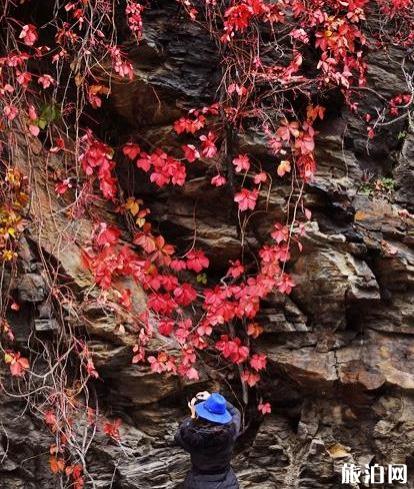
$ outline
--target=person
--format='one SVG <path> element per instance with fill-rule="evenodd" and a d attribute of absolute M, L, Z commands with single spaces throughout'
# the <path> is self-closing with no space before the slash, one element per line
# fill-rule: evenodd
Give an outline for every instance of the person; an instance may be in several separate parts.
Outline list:
<path fill-rule="evenodd" d="M 211 393 L 205 391 L 197 394 L 188 404 L 192 416 L 184 419 L 180 425 L 175 436 L 175 442 L 190 454 L 192 466 L 184 482 L 183 489 L 238 489 L 239 485 L 233 470 L 230 465 L 234 444 L 240 432 L 240 425 L 241 419 L 240 412 L 218 392 Z"/>

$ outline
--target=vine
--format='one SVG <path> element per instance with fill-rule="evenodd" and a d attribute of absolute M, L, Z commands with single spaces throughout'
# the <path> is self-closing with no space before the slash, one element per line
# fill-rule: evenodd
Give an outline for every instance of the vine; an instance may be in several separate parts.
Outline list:
<path fill-rule="evenodd" d="M 112 80 L 133 80 L 134 69 L 118 40 L 120 30 L 127 27 L 138 46 L 145 40 L 145 14 L 153 2 L 86 0 L 47 2 L 48 20 L 43 12 L 30 9 L 31 0 L 19 3 L 3 0 L 1 23 L 4 29 L 0 62 L 0 139 L 1 161 L 0 251 L 3 270 L 17 271 L 19 236 L 24 235 L 30 192 L 29 175 L 24 177 L 14 160 L 12 147 L 26 145 L 30 167 L 36 141 L 43 153 L 67 159 L 66 169 L 52 175 L 54 192 L 68 207 L 72 220 L 88 213 L 91 203 L 98 195 L 126 221 L 123 228 L 95 217 L 94 233 L 82 252 L 83 266 L 91 272 L 100 303 L 131 318 L 136 334 L 132 363 L 150 367 L 152 372 L 197 381 L 206 367 L 216 370 L 224 382 L 230 373 L 240 383 L 244 406 L 251 402 L 250 391 L 256 395 L 256 408 L 261 414 L 271 413 L 271 406 L 260 391 L 261 377 L 267 366 L 266 355 L 258 350 L 254 340 L 264 331 L 257 318 L 262 301 L 272 293 L 290 294 L 296 284 L 289 273 L 290 254 L 302 252 L 301 239 L 312 216 L 302 200 L 306 187 L 316 176 L 315 144 L 318 123 L 326 117 L 325 101 L 332 92 L 339 95 L 366 126 L 368 140 L 383 126 L 413 115 L 413 78 L 405 69 L 407 91 L 385 101 L 376 114 L 359 114 L 358 101 L 367 83 L 367 51 L 390 45 L 412 47 L 414 21 L 412 0 L 375 1 L 283 0 L 274 3 L 261 0 L 178 0 L 179 13 L 200 26 L 213 41 L 219 54 L 221 75 L 212 104 L 191 109 L 171 124 L 171 136 L 179 142 L 179 149 L 170 152 L 133 140 L 113 148 L 92 131 L 92 115 L 112 93 Z M 18 393 L 3 387 L 10 395 L 27 401 L 35 415 L 43 419 L 56 441 L 50 448 L 50 468 L 74 488 L 83 488 L 89 477 L 85 456 L 98 428 L 119 445 L 121 420 L 107 421 L 90 392 L 90 380 L 99 377 L 85 337 L 66 322 L 60 306 L 77 302 L 73 292 L 57 281 L 50 265 L 46 263 L 52 300 L 62 327 L 53 343 L 32 342 L 27 352 L 17 351 L 6 313 L 21 307 L 7 292 L 1 302 L 1 353 L 11 375 L 19 380 Z M 185 186 L 192 165 L 202 161 L 210 184 L 233 197 L 235 222 L 242 247 L 239 259 L 231 262 L 221 277 L 206 276 L 213 258 L 198 246 L 196 235 L 190 249 L 180 249 L 156 231 L 150 210 L 138 196 L 124 194 L 116 177 L 117 162 L 122 158 L 133 164 L 154 190 Z M 253 257 L 251 249 L 247 254 L 246 234 L 252 221 L 267 211 L 270 193 L 280 179 L 290 179 L 291 187 L 282 222 L 277 221 Z M 253 131 L 262 136 L 274 161 L 272 170 L 243 149 L 240 135 Z M 146 292 L 147 308 L 138 314 L 132 307 L 132 290 L 114 285 L 119 278 L 130 278 Z M 165 338 L 165 348 L 152 352 L 151 341 L 156 335 Z M 45 367 L 41 374 L 36 367 L 40 362 Z M 370 18 L 370 32 L 365 27 Z"/>

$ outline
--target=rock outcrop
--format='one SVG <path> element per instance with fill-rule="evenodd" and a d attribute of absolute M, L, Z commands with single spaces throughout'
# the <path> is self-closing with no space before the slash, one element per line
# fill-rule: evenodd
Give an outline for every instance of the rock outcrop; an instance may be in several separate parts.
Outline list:
<path fill-rule="evenodd" d="M 407 463 L 410 487 L 414 487 L 414 216 L 414 136 L 407 130 L 402 143 L 398 135 L 406 129 L 403 123 L 388 127 L 367 146 L 366 130 L 342 105 L 318 128 L 318 175 L 306 190 L 306 205 L 312 212 L 312 220 L 307 224 L 303 253 L 292 258 L 291 270 L 297 285 L 289 298 L 275 293 L 263 305 L 260 319 L 265 329 L 257 345 L 270 357 L 264 386 L 274 411 L 262 420 L 247 408 L 245 415 L 248 426 L 237 447 L 234 465 L 244 489 L 267 489 L 364 487 L 341 484 L 341 467 L 344 462 L 362 464 Z M 30 228 L 21 252 L 22 268 L 12 293 L 16 293 L 23 307 L 9 319 L 23 348 L 31 331 L 48 335 L 59 327 L 47 308 L 51 282 L 45 262 L 54 260 L 88 318 L 87 324 L 76 324 L 75 302 L 62 305 L 62 312 L 74 327 L 84 327 L 90 339 L 89 346 L 103 382 L 97 382 L 96 391 L 104 412 L 123 419 L 121 449 L 98 432 L 87 454 L 89 487 L 123 489 L 178 489 L 189 465 L 188 457 L 172 443 L 174 431 L 186 408 L 186 397 L 205 386 L 163 377 L 131 364 L 134 333 L 127 322 L 121 327 L 109 310 L 103 310 L 91 287 L 92 279 L 82 266 L 80 250 L 91 234 L 92 224 L 86 217 L 70 222 L 36 168 L 31 216 L 36 225 Z M 108 115 L 104 124 L 118 145 L 137 134 L 149 141 L 162 141 L 166 148 L 179 144 L 171 134 L 171 123 L 187 108 L 200 106 L 213 100 L 218 67 L 214 47 L 202 29 L 181 19 L 173 1 L 146 17 L 144 45 L 137 51 L 128 44 L 138 81 L 112 84 L 112 99 L 103 107 Z M 195 166 L 188 184 L 181 191 L 154 193 L 137 172 L 132 185 L 131 169 L 121 164 L 118 172 L 121 184 L 144 200 L 158 218 L 159 229 L 178 246 L 191 243 L 196 226 L 198 244 L 208 253 L 213 269 L 221 270 L 229 260 L 239 258 L 240 241 L 232 212 L 232 197 L 222 198 L 210 184 L 210 168 Z M 42 424 L 13 398 L 0 393 L 0 489 L 33 489 L 58 487 L 47 465 L 50 438 Z M 283 180 L 272 188 L 268 203 L 268 215 L 249 230 L 246 238 L 253 249 L 262 244 L 276 216 L 282 216 L 291 185 Z M 390 70 L 383 54 L 371 54 L 369 81 L 379 94 L 389 95 L 392 86 L 404 90 L 404 76 L 398 69 Z M 239 146 L 271 165 L 262 134 L 248 133 L 239 139 Z M 396 180 L 393 196 L 366 191 L 366 171 Z M 131 282 L 136 311 L 145 309 L 145 294 Z M 378 102 L 374 94 L 367 93 L 365 104 L 372 107 Z M 100 208 L 110 222 L 117 218 L 109 209 Z M 393 48 L 392 59 L 399 61 L 405 55 Z M 57 154 L 47 163 L 51 169 L 59 165 Z M 24 149 L 15 158 L 25 165 Z"/>

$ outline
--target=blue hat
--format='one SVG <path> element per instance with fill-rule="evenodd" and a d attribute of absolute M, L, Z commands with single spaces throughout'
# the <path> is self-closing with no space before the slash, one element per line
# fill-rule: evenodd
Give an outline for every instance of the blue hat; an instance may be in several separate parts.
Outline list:
<path fill-rule="evenodd" d="M 226 400 L 223 396 L 218 393 L 212 393 L 206 400 L 199 403 L 195 405 L 195 409 L 198 416 L 203 419 L 217 423 L 222 424 L 226 424 L 232 420 L 232 416 L 226 408 Z"/>

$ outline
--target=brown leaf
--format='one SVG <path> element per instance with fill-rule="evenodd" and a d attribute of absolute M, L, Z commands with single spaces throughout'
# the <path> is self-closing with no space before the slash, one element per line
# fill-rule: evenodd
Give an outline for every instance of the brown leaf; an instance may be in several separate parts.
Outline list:
<path fill-rule="evenodd" d="M 327 449 L 331 457 L 335 459 L 347 457 L 347 456 L 351 453 L 347 451 L 347 447 L 346 447 L 339 443 L 336 443 L 332 445 Z"/>

